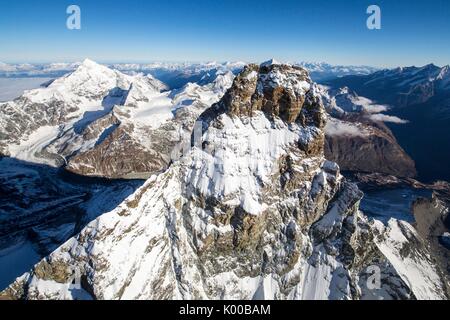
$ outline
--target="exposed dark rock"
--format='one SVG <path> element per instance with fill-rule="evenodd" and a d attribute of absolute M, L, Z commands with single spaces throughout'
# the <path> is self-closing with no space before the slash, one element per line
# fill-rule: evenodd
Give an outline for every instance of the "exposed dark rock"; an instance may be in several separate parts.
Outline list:
<path fill-rule="evenodd" d="M 337 162 L 343 171 L 348 171 L 389 174 L 394 176 L 411 178 L 416 176 L 415 163 L 406 153 L 398 143 L 390 130 L 383 123 L 377 123 L 364 119 L 358 119 L 349 119 L 349 123 L 357 123 L 362 134 L 326 134 L 325 153 L 326 157 L 332 161 Z"/>

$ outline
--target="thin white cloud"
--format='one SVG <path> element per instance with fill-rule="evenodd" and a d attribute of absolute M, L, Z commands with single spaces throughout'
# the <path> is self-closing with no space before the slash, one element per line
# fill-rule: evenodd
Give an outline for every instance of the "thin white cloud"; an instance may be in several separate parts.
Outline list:
<path fill-rule="evenodd" d="M 366 110 L 367 112 L 375 114 L 387 111 L 389 108 L 386 106 L 385 105 L 371 104 L 366 107 Z"/>
<path fill-rule="evenodd" d="M 395 116 L 391 116 L 383 114 L 373 114 L 369 116 L 370 119 L 374 121 L 387 122 L 399 124 L 405 124 L 409 122 L 410 121 L 405 120 Z"/>
<path fill-rule="evenodd" d="M 389 107 L 385 105 L 377 104 L 373 103 L 373 101 L 369 99 L 364 97 L 359 96 L 355 98 L 352 98 L 352 102 L 356 105 L 360 105 L 366 112 L 371 113 L 380 113 L 389 110 Z"/>
<path fill-rule="evenodd" d="M 326 134 L 330 136 L 364 136 L 368 134 L 363 128 L 359 128 L 359 127 L 352 123 L 346 122 L 340 121 L 342 120 L 334 119 L 333 118 L 328 121 L 326 126 L 325 129 Z"/>

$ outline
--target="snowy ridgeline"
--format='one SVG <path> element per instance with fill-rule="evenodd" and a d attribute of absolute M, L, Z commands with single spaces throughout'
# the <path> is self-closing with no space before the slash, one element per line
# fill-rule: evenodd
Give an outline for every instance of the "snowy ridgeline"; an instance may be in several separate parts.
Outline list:
<path fill-rule="evenodd" d="M 246 64 L 245 62 L 235 61 L 237 62 L 226 62 L 222 63 L 216 62 L 196 63 L 182 62 L 159 62 L 138 64 L 132 63 L 121 63 L 109 64 L 108 67 L 115 69 L 128 74 L 134 74 L 139 73 L 150 74 L 155 77 L 168 84 L 170 88 L 179 88 L 189 82 L 195 82 L 202 84 L 212 80 L 217 74 L 229 71 L 238 74 Z M 5 78 L 9 79 L 18 78 L 57 78 L 75 70 L 82 64 L 82 62 L 70 63 L 30 64 L 6 64 L 0 62 L 0 78 Z M 313 81 L 321 81 L 348 75 L 369 75 L 379 69 L 367 66 L 350 66 L 332 65 L 325 63 L 295 62 L 290 62 L 290 64 L 302 67 L 310 71 Z M 30 89 L 34 86 L 27 86 L 26 89 Z"/>

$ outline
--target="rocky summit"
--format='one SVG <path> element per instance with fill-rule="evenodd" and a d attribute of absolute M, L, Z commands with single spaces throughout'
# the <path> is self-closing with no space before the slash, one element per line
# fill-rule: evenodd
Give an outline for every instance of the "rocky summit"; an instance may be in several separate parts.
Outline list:
<path fill-rule="evenodd" d="M 303 68 L 273 63 L 249 65 L 238 75 L 222 99 L 200 115 L 197 121 L 201 124 L 201 144 L 195 138 L 189 151 L 162 173 L 151 176 L 145 184 L 115 209 L 98 217 L 77 234 L 19 278 L 1 293 L 1 298 L 16 299 L 445 299 L 449 297 L 448 283 L 428 246 L 412 225 L 404 221 L 390 220 L 388 224 L 369 219 L 358 209 L 363 193 L 342 176 L 338 165 L 325 159 L 324 152 L 326 113 L 317 89 Z"/>

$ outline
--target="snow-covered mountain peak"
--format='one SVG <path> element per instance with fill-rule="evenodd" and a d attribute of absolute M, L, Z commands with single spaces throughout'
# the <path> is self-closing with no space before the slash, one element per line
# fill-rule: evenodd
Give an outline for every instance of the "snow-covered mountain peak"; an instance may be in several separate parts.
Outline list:
<path fill-rule="evenodd" d="M 85 58 L 81 64 L 81 66 L 88 68 L 98 68 L 103 66 L 94 61 L 88 58 L 86 58 L 86 60 Z"/>
<path fill-rule="evenodd" d="M 74 71 L 67 75 L 66 79 L 70 79 L 76 77 L 84 77 L 87 75 L 99 77 L 116 77 L 116 74 L 121 74 L 116 71 L 106 66 L 93 61 L 89 59 L 85 59 L 81 64 L 74 69 Z"/>
<path fill-rule="evenodd" d="M 131 76 L 126 75 L 102 65 L 96 63 L 91 60 L 87 59 L 71 73 L 66 76 L 55 81 L 50 87 L 60 87 L 60 89 L 64 89 L 81 96 L 93 96 L 97 97 L 104 95 L 105 91 L 116 87 L 124 90 L 128 90 L 133 80 Z"/>
<path fill-rule="evenodd" d="M 166 88 L 164 84 L 149 75 L 145 76 L 140 74 L 134 75 L 127 75 L 118 71 L 97 63 L 89 59 L 85 59 L 74 71 L 62 77 L 55 80 L 44 89 L 32 90 L 26 94 L 35 102 L 41 102 L 53 99 L 68 101 L 79 99 L 87 101 L 101 101 L 106 97 L 110 95 L 115 96 L 119 90 L 125 92 L 134 88 L 138 90 L 140 95 L 151 91 L 157 93 Z"/>
<path fill-rule="evenodd" d="M 114 106 L 119 105 L 135 106 L 140 102 L 147 103 L 149 98 L 159 95 L 161 91 L 166 88 L 164 84 L 151 76 L 139 75 L 127 75 L 89 60 L 84 60 L 74 71 L 51 82 L 44 87 L 27 91 L 20 97 L 13 101 L 5 103 L 0 113 L 0 135 L 4 134 L 0 144 L 0 152 L 22 159 L 47 163 L 48 160 L 35 157 L 43 148 L 47 148 L 56 138 L 68 133 L 76 136 L 91 122 L 108 114 Z M 61 147 L 52 149 L 51 153 L 57 154 L 66 148 Z M 61 143 L 65 145 L 72 140 L 68 138 Z M 168 102 L 169 109 L 166 114 L 170 114 L 170 102 Z M 15 114 L 21 114 L 20 118 Z M 52 159 L 51 164 L 56 163 Z M 31 137 L 33 133 L 36 138 Z M 78 147 L 78 143 L 73 143 Z"/>
<path fill-rule="evenodd" d="M 233 61 L 228 61 L 223 64 L 223 66 L 228 70 L 241 69 L 247 65 L 247 63 L 242 61 L 238 61 L 232 62 Z"/>
<path fill-rule="evenodd" d="M 227 90 L 226 89 L 230 88 L 232 84 L 235 77 L 235 76 L 231 71 L 227 71 L 225 72 L 217 75 L 216 79 L 212 82 L 215 91 L 225 92 Z"/>
<path fill-rule="evenodd" d="M 282 64 L 281 63 L 273 58 L 272 58 L 268 60 L 263 62 L 262 64 L 261 62 L 261 67 L 274 65 L 278 64 Z"/>

